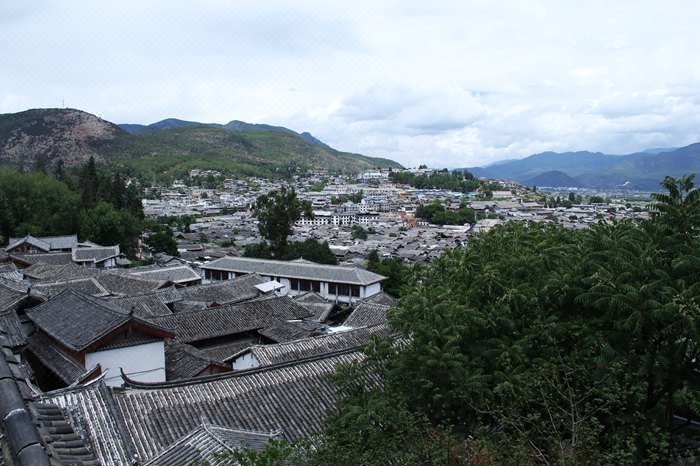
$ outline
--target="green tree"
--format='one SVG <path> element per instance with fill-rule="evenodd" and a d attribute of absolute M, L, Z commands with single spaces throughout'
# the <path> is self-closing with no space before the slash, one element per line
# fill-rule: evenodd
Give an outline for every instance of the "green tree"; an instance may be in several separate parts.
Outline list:
<path fill-rule="evenodd" d="M 79 182 L 81 193 L 81 197 L 83 208 L 88 209 L 94 208 L 98 201 L 98 192 L 99 182 L 96 170 L 95 161 L 93 156 L 90 156 L 88 163 L 84 166 L 80 176 Z"/>
<path fill-rule="evenodd" d="M 119 244 L 122 252 L 129 256 L 133 257 L 137 240 L 141 230 L 141 225 L 138 219 L 134 218 L 129 212 L 116 210 L 111 204 L 101 201 L 95 208 L 86 212 L 83 217 L 80 230 L 83 238 L 97 243 L 102 245 L 109 246 Z"/>
<path fill-rule="evenodd" d="M 259 220 L 258 228 L 261 235 L 271 243 L 273 253 L 275 258 L 281 258 L 284 253 L 288 237 L 293 231 L 294 223 L 303 215 L 313 217 L 310 203 L 298 199 L 293 188 L 289 189 L 282 187 L 279 191 L 275 190 L 258 197 L 253 207 L 253 216 Z"/>
<path fill-rule="evenodd" d="M 352 238 L 355 239 L 366 240 L 368 236 L 367 232 L 362 226 L 358 224 L 354 224 L 353 226 L 352 224 L 351 230 Z"/>
<path fill-rule="evenodd" d="M 151 234 L 145 241 L 153 253 L 164 253 L 173 256 L 179 256 L 177 245 L 177 243 L 173 237 L 164 231 L 160 231 Z"/>

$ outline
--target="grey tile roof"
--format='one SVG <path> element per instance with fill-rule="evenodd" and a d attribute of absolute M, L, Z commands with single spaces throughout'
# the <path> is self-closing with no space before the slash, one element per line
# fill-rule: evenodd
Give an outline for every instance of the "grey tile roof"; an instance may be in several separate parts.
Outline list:
<path fill-rule="evenodd" d="M 357 348 L 370 340 L 375 335 L 381 338 L 390 336 L 392 332 L 386 324 L 381 324 L 376 326 L 356 328 L 358 329 L 335 332 L 329 334 L 269 345 L 254 345 L 230 357 L 225 361 L 232 361 L 243 354 L 251 354 L 260 365 L 268 365 L 297 360 L 352 348 Z"/>
<path fill-rule="evenodd" d="M 32 291 L 37 293 L 46 298 L 50 298 L 60 293 L 65 289 L 70 288 L 92 296 L 106 296 L 111 293 L 105 288 L 93 277 L 88 278 L 84 278 L 54 282 L 40 282 L 36 283 L 31 286 Z"/>
<path fill-rule="evenodd" d="M 213 365 L 219 366 L 222 371 L 231 370 L 230 365 L 226 366 L 221 360 L 215 360 L 211 358 L 204 352 L 190 345 L 172 340 L 167 340 L 165 347 L 166 369 L 166 378 L 168 381 L 195 377 L 210 366 Z"/>
<path fill-rule="evenodd" d="M 263 450 L 270 439 L 275 438 L 279 433 L 264 433 L 211 425 L 204 420 L 202 424 L 183 437 L 178 440 L 146 464 L 146 466 L 188 466 L 203 463 L 213 466 L 228 464 L 230 460 L 218 458 L 215 453 L 226 451 L 232 451 L 247 448 L 259 451 Z"/>
<path fill-rule="evenodd" d="M 9 244 L 5 249 L 5 251 L 10 252 L 14 249 L 24 244 L 30 245 L 38 249 L 48 252 L 51 250 L 51 244 L 38 238 L 28 235 L 26 236 L 21 238 L 10 238 Z"/>
<path fill-rule="evenodd" d="M 257 369 L 229 373 L 183 382 L 176 382 L 133 389 L 109 391 L 101 384 L 96 383 L 75 389 L 52 392 L 44 395 L 44 401 L 55 403 L 70 415 L 72 424 L 81 426 L 94 442 L 96 456 L 105 464 L 127 464 L 131 457 L 130 448 L 134 449 L 142 461 L 148 461 L 199 426 L 203 415 L 216 425 L 261 432 L 269 432 L 281 429 L 283 438 L 292 439 L 321 433 L 326 412 L 335 404 L 336 394 L 327 376 L 335 371 L 336 365 L 359 360 L 363 354 L 355 351 L 328 354 L 320 357 Z"/>
<path fill-rule="evenodd" d="M 215 345 L 215 346 L 200 347 L 199 350 L 213 360 L 222 361 L 234 354 L 259 342 L 260 338 L 258 337 L 248 337 L 246 338 L 240 338 L 228 343 Z"/>
<path fill-rule="evenodd" d="M 0 464 L 30 465 L 34 466 L 67 464 L 92 466 L 97 464 L 86 445 L 69 425 L 60 411 L 56 411 L 56 405 L 35 402 L 27 383 L 28 377 L 27 373 L 7 347 L 7 340 L 0 334 L 0 420 Z"/>
<path fill-rule="evenodd" d="M 390 306 L 360 302 L 343 323 L 344 326 L 353 327 L 362 327 L 376 325 L 387 322 L 387 312 Z"/>
<path fill-rule="evenodd" d="M 375 294 L 362 300 L 363 303 L 377 304 L 389 306 L 393 306 L 396 300 L 392 296 L 382 290 L 381 292 Z"/>
<path fill-rule="evenodd" d="M 113 298 L 108 300 L 112 303 L 127 311 L 134 309 L 134 315 L 147 318 L 173 314 L 172 312 L 160 298 L 157 292 L 150 293 L 133 296 Z"/>
<path fill-rule="evenodd" d="M 67 250 L 77 246 L 78 242 L 77 235 L 54 236 L 44 237 L 35 237 L 28 235 L 23 237 L 10 238 L 8 246 L 5 250 L 9 250 L 26 241 L 30 244 L 39 246 L 46 251 L 53 250 Z"/>
<path fill-rule="evenodd" d="M 0 308 L 0 333 L 4 334 L 9 347 L 14 348 L 22 346 L 27 343 L 27 338 L 20 321 L 14 306 L 10 306 L 4 309 Z"/>
<path fill-rule="evenodd" d="M 305 326 L 303 322 L 299 322 L 277 321 L 259 330 L 258 333 L 263 336 L 278 343 L 286 342 L 321 334 L 322 332 L 320 328 L 311 327 Z"/>
<path fill-rule="evenodd" d="M 97 276 L 97 280 L 107 289 L 113 294 L 130 295 L 142 294 L 150 291 L 154 291 L 166 286 L 167 282 L 160 280 L 152 280 L 136 276 L 117 270 L 112 270 L 108 271 L 104 271 Z"/>
<path fill-rule="evenodd" d="M 37 326 L 42 331 L 70 349 L 77 351 L 82 351 L 109 333 L 133 319 L 149 326 L 154 325 L 129 314 L 130 312 L 108 301 L 83 294 L 69 288 L 45 302 L 28 310 L 27 315 Z"/>
<path fill-rule="evenodd" d="M 13 254 L 11 258 L 24 264 L 32 265 L 34 264 L 41 263 L 53 265 L 65 265 L 71 263 L 72 259 L 71 253 L 50 253 L 46 254 Z"/>
<path fill-rule="evenodd" d="M 321 323 L 324 323 L 332 313 L 338 309 L 338 304 L 327 300 L 315 292 L 308 292 L 294 297 L 295 301 L 313 313 L 313 316 L 306 319 Z"/>
<path fill-rule="evenodd" d="M 114 257 L 118 257 L 120 254 L 120 250 L 119 245 L 115 245 L 115 246 L 79 248 L 77 247 L 72 249 L 72 258 L 73 262 L 80 263 L 86 262 L 91 263 L 98 263 Z"/>
<path fill-rule="evenodd" d="M 153 322 L 175 330 L 178 340 L 185 342 L 192 342 L 214 338 L 234 335 L 263 328 L 281 320 L 299 319 L 311 315 L 308 311 L 285 296 L 256 301 L 250 301 L 202 310 L 157 317 L 149 319 Z"/>
<path fill-rule="evenodd" d="M 201 276 L 188 265 L 180 265 L 176 266 L 150 268 L 146 270 L 132 269 L 126 270 L 131 274 L 143 278 L 153 280 L 170 281 L 176 283 L 182 284 L 201 280 Z"/>
<path fill-rule="evenodd" d="M 12 306 L 19 304 L 22 300 L 26 298 L 27 294 L 26 292 L 22 292 L 20 287 L 16 287 L 7 285 L 3 283 L 0 283 L 0 311 Z"/>
<path fill-rule="evenodd" d="M 46 337 L 37 332 L 30 336 L 27 341 L 27 350 L 39 360 L 43 366 L 50 370 L 57 377 L 67 385 L 72 384 L 81 379 L 86 372 L 86 369 L 76 361 L 56 348 Z"/>
<path fill-rule="evenodd" d="M 91 277 L 100 273 L 96 270 L 78 266 L 72 263 L 61 265 L 48 264 L 39 262 L 21 270 L 26 277 L 31 279 L 49 281 L 57 281 Z"/>
<path fill-rule="evenodd" d="M 254 286 L 268 281 L 254 273 L 232 279 L 211 284 L 188 287 L 181 290 L 183 300 L 223 304 L 233 303 L 243 301 L 258 296 L 259 292 Z"/>
<path fill-rule="evenodd" d="M 285 277 L 341 283 L 365 285 L 383 281 L 386 277 L 359 268 L 316 264 L 304 262 L 295 262 L 235 257 L 224 257 L 201 266 L 202 269 L 209 269 L 231 271 L 238 273 L 257 273 L 262 276 Z"/>

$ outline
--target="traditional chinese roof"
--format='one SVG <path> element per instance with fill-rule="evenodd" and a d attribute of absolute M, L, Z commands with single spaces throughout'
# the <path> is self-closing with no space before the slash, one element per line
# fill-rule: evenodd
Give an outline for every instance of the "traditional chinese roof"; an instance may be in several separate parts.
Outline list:
<path fill-rule="evenodd" d="M 372 304 L 376 304 L 388 306 L 393 306 L 395 303 L 395 298 L 383 291 L 379 292 L 362 300 L 362 302 Z"/>
<path fill-rule="evenodd" d="M 226 359 L 225 362 L 230 362 L 241 356 L 248 354 L 252 355 L 259 365 L 268 365 L 297 360 L 334 352 L 358 347 L 369 341 L 375 335 L 381 338 L 390 336 L 392 333 L 386 323 L 370 327 L 364 327 L 317 336 L 281 343 L 266 345 L 254 345 Z"/>
<path fill-rule="evenodd" d="M 165 347 L 166 369 L 166 380 L 171 380 L 186 379 L 198 376 L 207 369 L 214 366 L 222 371 L 230 371 L 232 367 L 226 365 L 220 360 L 215 360 L 211 358 L 204 352 L 188 344 L 182 343 L 172 340 L 167 340 Z"/>
<path fill-rule="evenodd" d="M 95 264 L 106 261 L 106 260 L 120 256 L 120 249 L 118 244 L 114 246 L 98 247 L 77 247 L 72 249 L 72 261 L 76 263 L 91 263 Z"/>
<path fill-rule="evenodd" d="M 104 463 L 126 464 L 135 452 L 142 461 L 149 461 L 200 426 L 202 416 L 206 416 L 214 425 L 259 432 L 282 431 L 282 438 L 291 439 L 310 436 L 322 432 L 325 415 L 335 402 L 336 394 L 328 379 L 328 375 L 334 372 L 337 365 L 359 360 L 363 355 L 356 351 L 344 351 L 298 361 L 249 370 L 216 375 L 185 381 L 156 384 L 138 384 L 127 379 L 127 384 L 137 389 L 107 390 L 102 383 L 94 383 L 81 387 L 44 394 L 44 401 L 56 404 L 69 414 L 73 425 L 80 425 L 94 442 L 96 456 Z"/>
<path fill-rule="evenodd" d="M 50 298 L 58 294 L 64 290 L 70 288 L 92 296 L 106 296 L 111 293 L 99 283 L 95 277 L 67 280 L 52 282 L 38 282 L 31 286 L 32 291 L 46 298 Z"/>
<path fill-rule="evenodd" d="M 201 280 L 201 276 L 188 265 L 179 265 L 175 266 L 161 267 L 159 266 L 143 268 L 130 269 L 126 270 L 129 274 L 148 279 L 166 281 L 182 284 Z"/>
<path fill-rule="evenodd" d="M 288 297 L 276 297 L 269 299 L 250 301 L 201 310 L 151 318 L 152 322 L 174 329 L 178 339 L 183 342 L 191 342 L 238 334 L 267 327 L 281 320 L 301 319 L 311 314 Z"/>
<path fill-rule="evenodd" d="M 387 322 L 387 312 L 390 306 L 360 302 L 343 323 L 344 326 L 353 327 L 362 327 L 376 325 Z"/>
<path fill-rule="evenodd" d="M 202 424 L 178 440 L 161 453 L 146 464 L 146 466 L 188 466 L 203 463 L 214 466 L 230 464 L 230 459 L 216 457 L 218 453 L 239 450 L 244 448 L 259 451 L 263 450 L 269 441 L 279 435 L 279 432 L 265 433 L 212 425 L 203 419 Z"/>
<path fill-rule="evenodd" d="M 39 262 L 21 270 L 25 277 L 36 280 L 53 281 L 58 281 L 92 277 L 100 273 L 96 270 L 78 266 L 72 263 L 61 265 L 53 265 Z"/>
<path fill-rule="evenodd" d="M 72 259 L 72 256 L 70 252 L 64 253 L 45 253 L 23 254 L 12 254 L 9 258 L 10 260 L 23 266 L 28 266 L 40 263 L 52 265 L 65 265 L 71 263 Z"/>
<path fill-rule="evenodd" d="M 83 294 L 69 288 L 45 302 L 27 311 L 27 316 L 36 324 L 39 329 L 69 349 L 80 352 L 87 349 L 106 337 L 111 333 L 132 320 L 153 332 L 171 335 L 167 331 L 133 315 L 128 311 L 108 301 Z"/>
<path fill-rule="evenodd" d="M 168 281 L 158 280 L 153 280 L 128 274 L 123 271 L 115 270 L 101 272 L 97 278 L 100 283 L 113 294 L 122 295 L 133 295 L 142 294 L 151 291 L 155 291 L 169 285 Z"/>
<path fill-rule="evenodd" d="M 362 285 L 367 285 L 383 281 L 386 277 L 359 268 L 317 264 L 306 261 L 302 262 L 270 260 L 228 256 L 213 261 L 199 267 L 205 269 L 229 271 L 237 273 L 256 273 L 262 276 L 293 278 L 329 282 Z"/>
<path fill-rule="evenodd" d="M 268 281 L 254 273 L 211 284 L 188 287 L 181 290 L 183 300 L 188 301 L 194 301 L 210 303 L 226 304 L 244 301 L 258 296 L 259 292 L 254 286 Z"/>
<path fill-rule="evenodd" d="M 326 327 L 320 324 L 312 322 L 298 321 L 290 322 L 285 320 L 281 320 L 272 323 L 258 331 L 259 334 L 277 343 L 286 342 L 321 334 Z"/>

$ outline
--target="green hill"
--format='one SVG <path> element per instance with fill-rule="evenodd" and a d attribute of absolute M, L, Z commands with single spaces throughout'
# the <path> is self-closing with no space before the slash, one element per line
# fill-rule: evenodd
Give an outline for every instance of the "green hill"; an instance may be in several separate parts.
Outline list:
<path fill-rule="evenodd" d="M 99 162 L 121 165 L 143 178 L 180 177 L 192 168 L 216 169 L 230 175 L 283 176 L 306 170 L 327 170 L 332 172 L 353 173 L 374 168 L 400 168 L 399 164 L 390 160 L 342 152 L 312 141 L 290 130 L 285 131 L 266 125 L 202 125 L 192 122 L 168 125 L 153 131 L 140 131 L 129 133 L 118 126 L 88 113 L 72 109 L 37 109 L 13 114 L 0 115 L 0 164 L 32 168 L 40 158 L 49 168 L 60 160 L 67 166 L 83 165 L 91 155 Z"/>

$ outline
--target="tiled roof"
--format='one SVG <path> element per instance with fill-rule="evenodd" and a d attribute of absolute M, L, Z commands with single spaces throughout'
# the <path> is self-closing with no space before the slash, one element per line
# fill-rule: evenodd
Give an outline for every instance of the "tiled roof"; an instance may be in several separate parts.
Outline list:
<path fill-rule="evenodd" d="M 322 330 L 319 325 L 311 322 L 291 322 L 280 320 L 273 323 L 258 331 L 259 334 L 277 343 L 286 342 L 321 334 Z"/>
<path fill-rule="evenodd" d="M 152 280 L 170 281 L 177 283 L 184 283 L 201 280 L 200 275 L 188 265 L 180 265 L 176 266 L 150 268 L 146 270 L 132 269 L 126 270 L 132 275 L 133 275 Z"/>
<path fill-rule="evenodd" d="M 154 291 L 159 289 L 168 283 L 161 280 L 150 280 L 145 278 L 139 277 L 117 270 L 111 270 L 100 273 L 97 278 L 100 283 L 113 294 L 130 295 L 142 294 L 150 291 Z"/>
<path fill-rule="evenodd" d="M 260 338 L 258 337 L 249 337 L 245 338 L 240 338 L 228 343 L 215 345 L 215 346 L 200 347 L 199 350 L 208 357 L 213 360 L 222 361 L 234 354 L 259 342 Z"/>
<path fill-rule="evenodd" d="M 298 319 L 308 317 L 310 313 L 287 297 L 275 297 L 275 298 L 256 301 L 250 301 L 190 312 L 152 318 L 152 322 L 174 329 L 179 341 L 191 342 L 232 335 L 263 328 L 281 320 Z"/>
<path fill-rule="evenodd" d="M 73 425 L 80 425 L 94 442 L 96 455 L 104 464 L 129 463 L 131 446 L 143 462 L 153 459 L 166 448 L 198 427 L 202 416 L 206 416 L 212 424 L 261 432 L 269 432 L 281 429 L 283 438 L 292 439 L 321 433 L 326 412 L 335 404 L 336 396 L 327 376 L 335 371 L 337 365 L 359 360 L 363 355 L 355 350 L 330 354 L 296 362 L 184 381 L 109 392 L 101 382 L 71 390 L 62 390 L 43 395 L 44 401 L 55 403 L 70 415 Z"/>
<path fill-rule="evenodd" d="M 395 299 L 390 295 L 384 291 L 380 291 L 380 292 L 373 295 L 362 300 L 363 303 L 377 304 L 389 306 L 393 306 L 395 303 Z"/>
<path fill-rule="evenodd" d="M 228 304 L 243 301 L 258 296 L 259 292 L 254 286 L 268 281 L 258 275 L 253 273 L 232 279 L 211 284 L 188 287 L 181 290 L 183 300 L 190 301 L 197 301 L 209 303 Z"/>
<path fill-rule="evenodd" d="M 37 332 L 30 336 L 27 341 L 27 349 L 33 355 L 48 369 L 62 381 L 67 385 L 72 384 L 81 379 L 87 370 L 76 361 L 57 349 L 46 337 Z"/>
<path fill-rule="evenodd" d="M 111 293 L 106 289 L 93 277 L 84 278 L 54 282 L 38 282 L 31 286 L 32 291 L 36 292 L 45 297 L 50 298 L 60 293 L 65 289 L 70 288 L 92 296 L 106 296 Z"/>
<path fill-rule="evenodd" d="M 20 290 L 19 287 L 13 287 L 0 283 L 0 310 L 2 310 L 17 304 L 25 298 L 26 298 L 27 293 Z"/>
<path fill-rule="evenodd" d="M 125 324 L 130 320 L 139 320 L 128 311 L 108 301 L 83 294 L 69 288 L 45 302 L 28 310 L 27 315 L 41 330 L 67 347 L 75 351 L 82 351 L 112 331 Z M 141 320 L 142 324 L 154 326 L 145 321 Z"/>
<path fill-rule="evenodd" d="M 146 466 L 189 466 L 202 463 L 212 466 L 231 464 L 229 459 L 216 457 L 218 452 L 231 451 L 247 448 L 259 451 L 263 450 L 270 439 L 275 437 L 280 433 L 264 433 L 211 425 L 204 420 L 201 425 L 174 443 L 146 464 Z"/>
<path fill-rule="evenodd" d="M 4 333 L 8 346 L 14 348 L 26 345 L 27 339 L 14 306 L 10 306 L 4 309 L 0 308 L 0 333 Z"/>
<path fill-rule="evenodd" d="M 26 241 L 32 244 L 39 244 L 45 250 L 53 250 L 70 249 L 78 245 L 77 235 L 54 236 L 44 237 L 35 237 L 28 235 L 24 237 L 10 238 L 8 246 L 6 250 L 16 247 L 15 243 L 22 244 L 20 243 Z"/>
<path fill-rule="evenodd" d="M 310 357 L 358 347 L 370 340 L 372 336 L 387 337 L 392 333 L 386 323 L 370 327 L 365 327 L 306 338 L 288 342 L 268 345 L 254 345 L 230 357 L 225 361 L 232 361 L 243 354 L 251 354 L 260 365 L 268 365 L 297 360 Z"/>
<path fill-rule="evenodd" d="M 87 262 L 94 263 L 98 263 L 120 255 L 120 249 L 118 244 L 114 246 L 79 248 L 77 247 L 72 249 L 72 260 L 77 263 Z"/>
<path fill-rule="evenodd" d="M 7 347 L 7 342 L 0 333 L 0 417 L 3 421 L 0 425 L 0 464 L 10 464 L 40 466 L 69 464 L 74 465 L 95 466 L 99 464 L 88 448 L 88 444 L 78 436 L 56 405 L 49 403 L 39 403 L 34 401 L 27 382 L 28 375 Z"/>
<path fill-rule="evenodd" d="M 133 309 L 135 315 L 147 318 L 172 314 L 172 312 L 167 306 L 159 297 L 157 292 L 153 292 L 134 296 L 114 298 L 110 299 L 109 301 L 125 310 L 129 311 Z"/>
<path fill-rule="evenodd" d="M 387 312 L 390 306 L 361 302 L 352 312 L 343 323 L 344 326 L 353 327 L 362 327 L 376 325 L 387 322 Z"/>
<path fill-rule="evenodd" d="M 224 257 L 201 266 L 202 269 L 209 269 L 231 271 L 238 273 L 257 273 L 262 276 L 297 278 L 302 279 L 361 285 L 366 285 L 382 281 L 385 277 L 360 268 L 317 264 L 305 262 L 297 262 L 270 260 L 236 257 Z"/>
<path fill-rule="evenodd" d="M 32 246 L 43 251 L 49 252 L 51 249 L 51 244 L 38 238 L 36 238 L 30 235 L 20 238 L 10 238 L 10 241 L 8 245 L 4 250 L 10 252 L 14 249 L 24 244 L 27 244 Z"/>
<path fill-rule="evenodd" d="M 53 281 L 57 281 L 91 277 L 100 273 L 96 270 L 78 266 L 72 263 L 61 265 L 57 265 L 47 264 L 39 262 L 28 267 L 21 271 L 26 277 L 37 280 Z"/>
<path fill-rule="evenodd" d="M 12 260 L 14 260 L 24 264 L 31 265 L 39 263 L 54 265 L 65 265 L 71 263 L 72 259 L 71 253 L 67 252 L 66 253 L 28 254 L 14 254 L 10 256 Z"/>
<path fill-rule="evenodd" d="M 172 340 L 167 340 L 165 347 L 166 369 L 166 378 L 168 381 L 195 377 L 211 365 L 217 365 L 223 370 L 231 370 L 230 366 L 225 366 L 221 360 L 214 360 L 205 353 L 190 345 Z"/>

